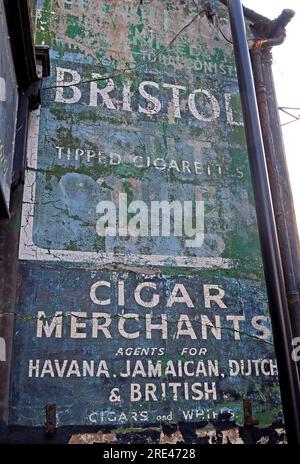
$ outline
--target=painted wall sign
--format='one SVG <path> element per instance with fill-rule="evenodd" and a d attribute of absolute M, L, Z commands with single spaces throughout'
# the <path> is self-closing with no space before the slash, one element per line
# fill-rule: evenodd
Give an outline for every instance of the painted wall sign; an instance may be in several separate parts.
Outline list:
<path fill-rule="evenodd" d="M 11 184 L 13 164 L 14 145 L 16 124 L 18 99 L 18 93 L 13 60 L 9 38 L 3 1 L 4 0 L 0 0 L 0 36 L 1 40 L 0 59 L 0 202 L 4 204 L 3 209 L 7 212 L 9 209 L 9 205 Z"/>
<path fill-rule="evenodd" d="M 161 423 L 221 421 L 243 424 L 243 398 L 253 399 L 253 412 L 263 427 L 282 420 L 280 395 L 244 131 L 232 48 L 194 2 L 140 1 L 45 1 L 39 1 L 37 41 L 51 46 L 52 76 L 45 80 L 41 112 L 33 115 L 30 130 L 20 252 L 20 282 L 15 343 L 12 413 L 12 423 L 35 426 L 43 425 L 45 403 L 56 403 L 58 425 L 103 425 L 122 426 Z M 211 2 L 223 28 L 229 34 L 227 12 L 219 2 Z"/>

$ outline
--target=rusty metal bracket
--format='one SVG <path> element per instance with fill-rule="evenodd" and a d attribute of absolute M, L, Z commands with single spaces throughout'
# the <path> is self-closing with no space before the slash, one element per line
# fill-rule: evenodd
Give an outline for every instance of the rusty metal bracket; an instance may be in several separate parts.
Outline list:
<path fill-rule="evenodd" d="M 262 48 L 264 44 L 268 43 L 270 41 L 267 39 L 259 39 L 261 40 L 257 40 L 255 43 L 254 48 Z"/>
<path fill-rule="evenodd" d="M 46 418 L 45 427 L 45 434 L 48 435 L 53 435 L 55 431 L 56 425 L 56 404 L 47 404 L 45 407 L 45 414 Z"/>
<path fill-rule="evenodd" d="M 251 429 L 258 425 L 259 423 L 259 421 L 253 417 L 252 412 L 252 401 L 248 398 L 247 398 L 243 400 L 244 416 L 244 427 L 250 429 Z"/>

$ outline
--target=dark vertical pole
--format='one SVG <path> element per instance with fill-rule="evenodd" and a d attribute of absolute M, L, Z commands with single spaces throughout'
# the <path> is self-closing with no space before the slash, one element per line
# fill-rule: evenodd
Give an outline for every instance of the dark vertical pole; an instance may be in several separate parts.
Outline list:
<path fill-rule="evenodd" d="M 272 54 L 270 48 L 262 49 L 262 59 L 264 78 L 266 86 L 266 97 L 269 113 L 271 130 L 272 132 L 274 146 L 276 147 L 276 162 L 282 181 L 282 198 L 284 211 L 287 224 L 288 234 L 287 238 L 290 244 L 292 259 L 294 263 L 294 275 L 299 294 L 300 292 L 300 247 L 299 236 L 291 187 L 282 132 L 278 109 L 278 104 L 276 96 L 275 87 L 272 69 Z"/>
<path fill-rule="evenodd" d="M 285 291 L 285 285 L 272 203 L 263 142 L 259 119 L 254 83 L 248 46 L 242 5 L 240 0 L 228 0 L 228 4 L 232 35 L 238 75 L 250 164 L 254 191 L 262 251 L 274 336 L 274 340 L 279 369 L 279 376 L 282 394 L 282 399 L 289 443 L 300 443 L 300 385 L 296 363 L 291 360 L 292 340 L 292 333 Z"/>
<path fill-rule="evenodd" d="M 13 335 L 14 331 L 17 279 L 18 250 L 23 191 L 24 166 L 25 162 L 28 121 L 29 108 L 28 93 L 19 92 L 19 103 L 16 132 L 14 160 L 14 173 L 10 201 L 10 208 L 11 216 L 9 220 L 0 220 L 0 300 L 1 304 L 0 313 L 0 336 L 5 342 L 6 353 L 5 361 L 0 362 L 0 427 L 8 424 L 9 416 L 9 407 L 11 364 L 13 348 Z"/>
<path fill-rule="evenodd" d="M 270 95 L 267 99 L 267 82 L 270 82 L 270 75 L 265 79 L 262 57 L 265 52 L 262 48 L 252 48 L 250 54 L 252 61 L 252 65 L 262 132 L 272 198 L 273 207 L 276 223 L 278 240 L 281 254 L 281 258 L 284 276 L 287 300 L 293 335 L 295 337 L 300 337 L 300 302 L 296 279 L 295 267 L 296 261 L 300 256 L 297 252 L 299 247 L 298 240 L 298 235 L 292 235 L 291 222 L 287 220 L 292 216 L 293 210 L 293 204 L 287 201 L 292 198 L 287 167 L 282 161 L 279 142 L 281 128 L 275 128 L 280 131 L 276 135 L 271 119 L 275 117 L 274 113 L 278 115 L 275 95 Z M 300 370 L 300 362 L 298 368 Z"/>

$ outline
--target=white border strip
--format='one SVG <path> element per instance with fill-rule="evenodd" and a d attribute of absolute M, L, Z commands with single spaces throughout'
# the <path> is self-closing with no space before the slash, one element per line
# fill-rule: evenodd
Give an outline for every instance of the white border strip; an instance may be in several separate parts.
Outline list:
<path fill-rule="evenodd" d="M 24 194 L 23 201 L 19 259 L 26 260 L 53 261 L 58 261 L 87 264 L 119 264 L 139 266 L 155 266 L 184 267 L 200 269 L 230 269 L 236 267 L 238 261 L 217 257 L 211 257 L 193 258 L 186 256 L 175 257 L 171 256 L 155 255 L 116 255 L 112 253 L 102 253 L 44 249 L 35 245 L 33 241 L 33 230 L 34 208 L 36 193 L 36 176 L 38 149 L 40 117 L 40 109 L 31 113 L 29 123 L 27 151 L 27 166 L 25 178 Z"/>

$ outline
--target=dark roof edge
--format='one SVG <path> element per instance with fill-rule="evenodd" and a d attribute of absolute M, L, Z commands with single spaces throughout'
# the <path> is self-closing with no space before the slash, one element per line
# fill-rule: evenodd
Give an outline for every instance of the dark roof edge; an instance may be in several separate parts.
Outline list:
<path fill-rule="evenodd" d="M 30 85 L 38 79 L 36 71 L 36 67 L 35 52 L 32 37 L 31 19 L 29 13 L 28 4 L 27 0 L 4 0 L 5 9 L 7 22 L 15 68 L 18 85 L 21 90 L 25 90 L 30 87 Z"/>

